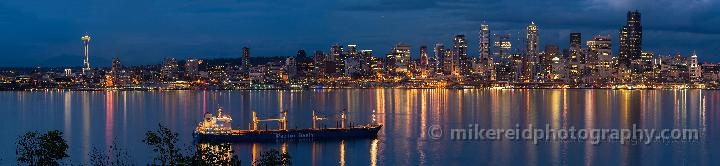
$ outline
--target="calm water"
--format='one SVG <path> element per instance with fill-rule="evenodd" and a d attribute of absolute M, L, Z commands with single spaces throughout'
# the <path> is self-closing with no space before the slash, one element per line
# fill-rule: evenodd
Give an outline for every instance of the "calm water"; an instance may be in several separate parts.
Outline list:
<path fill-rule="evenodd" d="M 141 142 L 144 132 L 157 128 L 158 123 L 162 123 L 179 132 L 185 144 L 192 144 L 192 130 L 205 111 L 212 111 L 221 106 L 234 117 L 234 127 L 247 128 L 251 111 L 256 110 L 262 116 L 276 116 L 282 110 L 289 110 L 289 127 L 310 127 L 312 110 L 317 110 L 333 117 L 344 108 L 349 109 L 349 120 L 356 123 L 369 123 L 374 109 L 378 114 L 378 122 L 385 124 L 378 139 L 337 141 L 248 144 L 236 144 L 232 147 L 238 152 L 243 164 L 247 165 L 260 151 L 276 148 L 288 151 L 296 165 L 458 165 L 472 164 L 493 165 L 717 165 L 720 161 L 720 144 L 720 91 L 695 90 L 677 91 L 550 90 L 417 90 L 395 89 L 364 89 L 358 90 L 290 91 L 192 91 L 144 92 L 0 92 L 0 119 L 2 134 L 0 138 L 0 165 L 14 164 L 15 142 L 18 136 L 27 131 L 57 129 L 63 131 L 70 145 L 70 158 L 67 163 L 78 164 L 89 159 L 87 154 L 95 147 L 103 148 L 115 142 L 129 149 L 132 159 L 142 165 L 151 160 L 150 149 Z M 455 141 L 447 139 L 435 140 L 427 137 L 427 127 L 437 124 L 443 128 L 465 128 L 469 124 L 479 124 L 481 128 L 514 128 L 516 124 L 550 125 L 554 127 L 599 128 L 631 128 L 633 123 L 645 128 L 692 128 L 701 131 L 701 141 L 689 143 L 656 143 L 648 145 L 621 145 L 617 143 L 603 143 L 596 145 L 585 143 L 544 142 L 537 145 L 524 141 Z M 325 125 L 334 126 L 336 121 L 328 120 Z M 268 124 L 271 129 L 276 124 Z"/>

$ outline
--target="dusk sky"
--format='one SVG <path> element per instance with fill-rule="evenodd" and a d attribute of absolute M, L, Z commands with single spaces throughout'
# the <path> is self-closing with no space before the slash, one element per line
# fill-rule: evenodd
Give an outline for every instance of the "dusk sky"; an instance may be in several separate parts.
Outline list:
<path fill-rule="evenodd" d="M 557 44 L 567 48 L 569 32 L 581 32 L 585 41 L 598 34 L 611 35 L 617 53 L 618 30 L 624 25 L 627 11 L 637 9 L 642 13 L 643 35 L 643 49 L 653 51 L 657 54 L 691 53 L 695 49 L 702 60 L 715 62 L 720 61 L 720 9 L 718 2 L 709 0 L 506 0 L 480 1 L 454 0 L 343 0 L 335 1 L 313 0 L 78 0 L 67 1 L 46 0 L 3 0 L 0 5 L 0 66 L 78 66 L 82 64 L 81 36 L 86 32 L 93 37 L 90 48 L 91 60 L 94 66 L 106 66 L 113 57 L 119 57 L 124 64 L 131 65 L 159 63 L 163 57 L 188 58 L 239 57 L 242 46 L 251 47 L 252 56 L 293 56 L 298 49 L 327 51 L 332 44 L 357 44 L 360 49 L 373 49 L 375 56 L 385 55 L 398 41 L 413 45 L 413 57 L 417 57 L 418 46 L 442 42 L 450 46 L 452 37 L 456 34 L 465 34 L 469 40 L 471 56 L 477 56 L 478 29 L 483 20 L 490 25 L 491 33 L 512 33 L 515 39 L 532 20 L 540 27 L 540 45 Z M 513 48 L 522 48 L 524 44 L 513 41 Z"/>

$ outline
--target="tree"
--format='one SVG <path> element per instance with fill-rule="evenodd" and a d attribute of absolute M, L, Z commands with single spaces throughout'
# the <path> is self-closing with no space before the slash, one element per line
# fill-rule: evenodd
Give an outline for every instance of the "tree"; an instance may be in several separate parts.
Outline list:
<path fill-rule="evenodd" d="M 291 156 L 287 153 L 280 153 L 278 150 L 274 149 L 270 149 L 270 150 L 265 152 L 261 155 L 259 160 L 254 161 L 253 165 L 262 166 L 268 166 L 287 165 L 292 165 L 291 158 Z"/>
<path fill-rule="evenodd" d="M 194 148 L 187 148 L 186 150 L 182 150 L 178 144 L 178 134 L 163 125 L 159 124 L 159 128 L 155 131 L 148 131 L 143 142 L 152 147 L 153 151 L 157 153 L 153 165 L 241 165 L 237 155 L 232 150 L 230 144 L 216 144 L 212 143 L 200 144 L 196 144 Z"/>
<path fill-rule="evenodd" d="M 59 165 L 59 161 L 69 156 L 67 154 L 68 145 L 62 136 L 64 134 L 56 129 L 43 134 L 36 132 L 28 132 L 18 138 L 16 152 L 17 158 L 17 162 L 21 164 L 36 165 Z"/>
<path fill-rule="evenodd" d="M 172 131 L 168 128 L 161 124 L 158 124 L 159 128 L 155 131 L 149 131 L 145 134 L 145 138 L 143 142 L 152 147 L 153 151 L 158 154 L 154 157 L 153 164 L 156 165 L 185 165 L 188 163 L 180 148 L 176 145 L 178 141 L 178 134 Z"/>
<path fill-rule="evenodd" d="M 240 161 L 237 155 L 235 155 L 230 144 L 222 143 L 206 143 L 204 144 L 197 144 L 194 155 L 190 159 L 192 165 L 217 165 L 238 166 L 240 165 Z"/>
<path fill-rule="evenodd" d="M 89 153 L 90 159 L 90 163 L 86 165 L 103 166 L 120 166 L 133 165 L 126 149 L 119 148 L 119 147 L 115 141 L 112 146 L 109 147 L 105 153 L 96 147 L 95 146 L 90 154 Z"/>

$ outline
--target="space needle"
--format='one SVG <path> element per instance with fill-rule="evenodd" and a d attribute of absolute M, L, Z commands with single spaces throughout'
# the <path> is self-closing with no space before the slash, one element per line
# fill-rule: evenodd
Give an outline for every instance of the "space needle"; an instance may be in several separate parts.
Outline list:
<path fill-rule="evenodd" d="M 89 59 L 89 45 L 91 38 L 87 33 L 85 35 L 81 37 L 81 39 L 83 42 L 84 60 L 83 67 L 82 69 L 83 75 L 87 75 L 89 73 L 91 69 Z"/>

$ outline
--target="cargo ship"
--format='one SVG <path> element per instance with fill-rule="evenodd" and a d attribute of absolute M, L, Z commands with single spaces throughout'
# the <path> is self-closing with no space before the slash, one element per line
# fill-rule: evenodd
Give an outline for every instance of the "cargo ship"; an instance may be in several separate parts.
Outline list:
<path fill-rule="evenodd" d="M 282 112 L 280 118 L 259 119 L 256 112 L 252 112 L 252 120 L 247 130 L 235 129 L 232 128 L 232 118 L 220 108 L 215 115 L 208 112 L 196 128 L 193 134 L 195 140 L 201 142 L 260 142 L 290 140 L 316 140 L 349 139 L 376 138 L 383 125 L 376 123 L 376 116 L 372 114 L 372 123 L 363 125 L 352 125 L 346 126 L 346 115 L 343 111 L 340 116 L 340 121 L 336 128 L 318 127 L 316 121 L 326 120 L 326 117 L 318 116 L 313 110 L 312 120 L 313 124 L 312 128 L 292 129 L 287 129 L 287 112 Z M 258 124 L 262 122 L 278 122 L 278 129 L 258 129 Z"/>

